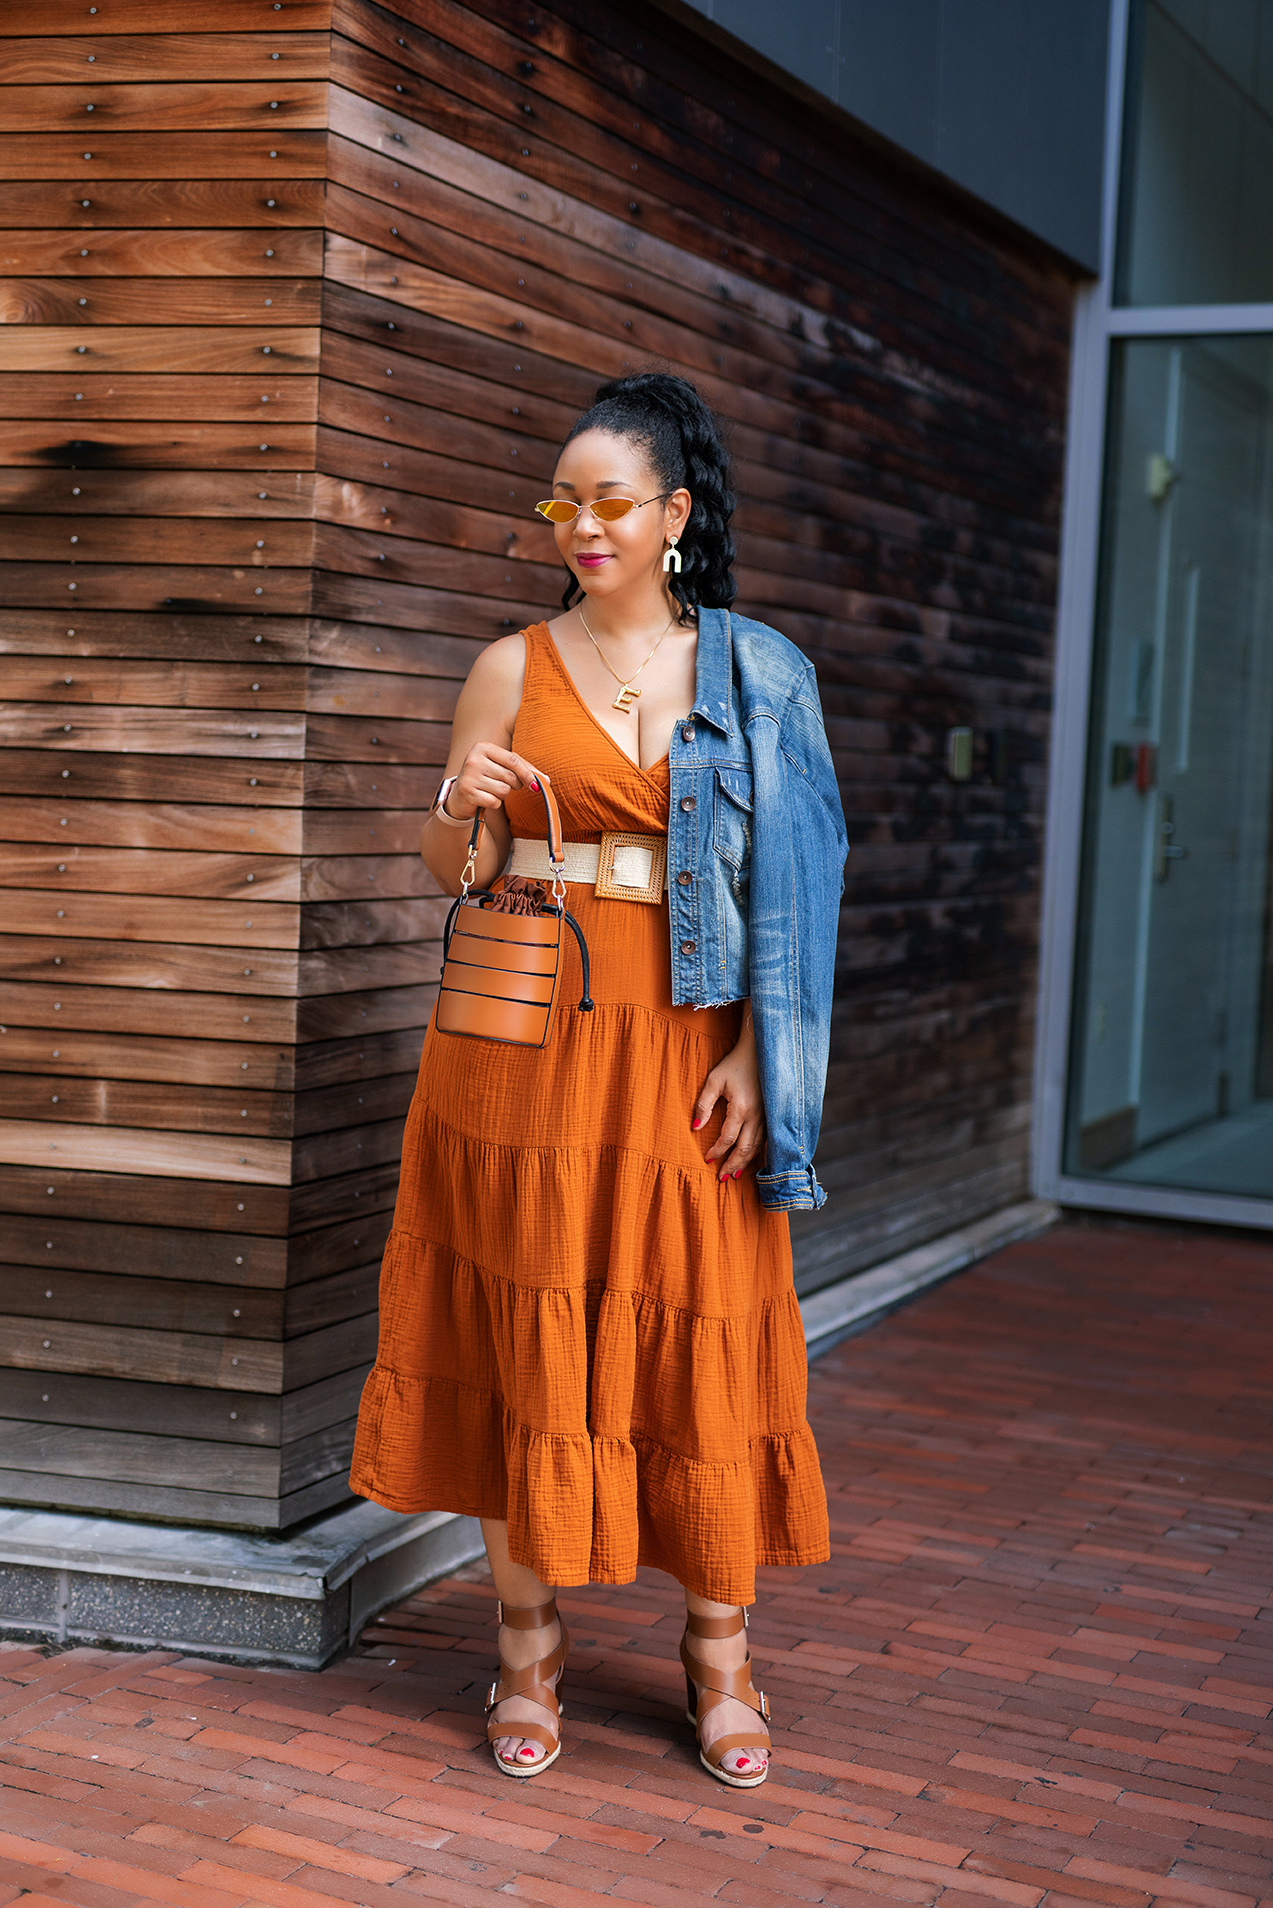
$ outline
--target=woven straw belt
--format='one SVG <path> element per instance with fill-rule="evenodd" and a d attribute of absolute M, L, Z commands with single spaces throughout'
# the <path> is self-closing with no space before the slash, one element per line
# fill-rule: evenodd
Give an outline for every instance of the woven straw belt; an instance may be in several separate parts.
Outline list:
<path fill-rule="evenodd" d="M 604 834 L 600 843 L 563 842 L 566 883 L 590 883 L 599 897 L 659 903 L 666 889 L 666 836 L 616 832 Z M 553 873 L 545 840 L 516 837 L 507 873 L 551 881 Z"/>

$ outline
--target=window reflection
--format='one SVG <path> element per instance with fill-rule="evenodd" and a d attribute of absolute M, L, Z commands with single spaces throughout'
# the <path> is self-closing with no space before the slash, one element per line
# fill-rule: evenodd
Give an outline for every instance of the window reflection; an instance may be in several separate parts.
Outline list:
<path fill-rule="evenodd" d="M 1273 0 L 1134 0 L 1131 19 L 1116 301 L 1130 306 L 1273 301 Z"/>

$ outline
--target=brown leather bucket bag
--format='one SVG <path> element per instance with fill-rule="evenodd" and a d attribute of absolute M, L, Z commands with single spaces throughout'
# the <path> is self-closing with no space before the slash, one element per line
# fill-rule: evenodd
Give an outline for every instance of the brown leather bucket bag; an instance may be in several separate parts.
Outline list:
<path fill-rule="evenodd" d="M 470 892 L 485 821 L 482 808 L 476 813 L 459 895 L 449 912 L 444 930 L 444 959 L 434 1024 L 438 1032 L 543 1048 L 549 1043 L 554 1022 L 562 962 L 562 927 L 567 923 L 578 941 L 583 967 L 583 994 L 578 1004 L 581 1011 L 591 1011 L 589 954 L 583 932 L 565 906 L 563 839 L 558 808 L 546 774 L 536 771 L 546 808 L 549 858 L 555 872 L 551 892 L 542 882 L 511 875 L 502 889 Z"/>

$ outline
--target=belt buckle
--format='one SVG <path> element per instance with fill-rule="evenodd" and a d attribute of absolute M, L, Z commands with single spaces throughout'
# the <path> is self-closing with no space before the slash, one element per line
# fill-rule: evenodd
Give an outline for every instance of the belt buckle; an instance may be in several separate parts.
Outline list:
<path fill-rule="evenodd" d="M 624 832 L 609 832 L 602 835 L 599 849 L 598 872 L 594 891 L 598 897 L 641 902 L 662 903 L 667 849 L 666 837 Z"/>

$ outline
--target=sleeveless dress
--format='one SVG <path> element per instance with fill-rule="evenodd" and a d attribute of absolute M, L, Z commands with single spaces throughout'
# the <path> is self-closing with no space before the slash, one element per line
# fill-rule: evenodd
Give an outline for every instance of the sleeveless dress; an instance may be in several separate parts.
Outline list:
<path fill-rule="evenodd" d="M 764 1211 L 750 1170 L 723 1185 L 705 1155 L 723 1126 L 723 1102 L 696 1133 L 692 1110 L 709 1071 L 738 1041 L 742 1004 L 696 1009 L 671 1002 L 669 905 L 597 897 L 590 883 L 568 883 L 566 902 L 589 942 L 594 1012 L 580 1013 L 580 954 L 568 929 L 554 1031 L 542 1050 L 436 1032 L 431 1016 L 405 1135 L 400 1187 L 381 1277 L 379 1354 L 362 1396 L 350 1485 L 355 1492 L 402 1513 L 441 1509 L 509 1521 L 510 1555 L 551 1585 L 630 1582 L 639 1563 L 664 1569 L 699 1595 L 734 1604 L 753 1603 L 755 1565 L 813 1563 L 829 1558 L 826 1498 L 806 1410 L 806 1359 L 786 1214 Z M 566 840 L 597 842 L 605 831 L 667 832 L 670 772 L 667 756 L 647 772 L 634 764 L 583 703 L 544 624 L 526 630 L 526 679 L 511 746 L 551 777 Z M 504 804 L 513 836 L 545 837 L 542 798 L 520 788 Z"/>

